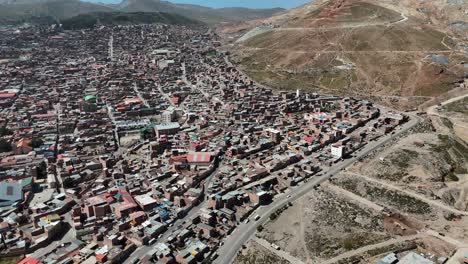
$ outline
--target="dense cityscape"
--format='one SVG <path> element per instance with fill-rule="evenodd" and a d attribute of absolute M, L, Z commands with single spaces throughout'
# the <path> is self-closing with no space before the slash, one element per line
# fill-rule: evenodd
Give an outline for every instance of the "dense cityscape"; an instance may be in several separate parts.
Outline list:
<path fill-rule="evenodd" d="M 295 189 L 326 173 L 371 144 L 391 135 L 410 119 L 407 115 L 386 109 L 366 100 L 296 91 L 279 92 L 255 83 L 229 62 L 229 52 L 219 50 L 220 42 L 215 33 L 205 28 L 165 25 L 136 25 L 132 26 L 106 26 L 66 32 L 57 27 L 50 28 L 32 27 L 16 29 L 2 29 L 0 72 L 2 139 L 1 143 L 0 182 L 2 256 L 28 255 L 28 261 L 48 263 L 207 263 L 216 259 L 228 236 L 239 227 L 269 216 L 261 214 L 256 209 L 275 203 L 277 197 L 290 198 Z"/>

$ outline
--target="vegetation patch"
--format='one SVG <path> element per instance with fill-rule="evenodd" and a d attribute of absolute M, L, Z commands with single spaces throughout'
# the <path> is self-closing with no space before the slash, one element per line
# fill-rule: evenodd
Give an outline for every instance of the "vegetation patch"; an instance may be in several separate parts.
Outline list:
<path fill-rule="evenodd" d="M 448 104 L 443 107 L 444 110 L 448 112 L 453 112 L 465 114 L 468 114 L 468 97 L 465 97 L 464 99 Z"/>
<path fill-rule="evenodd" d="M 408 195 L 395 191 L 386 189 L 382 187 L 354 178 L 346 177 L 334 181 L 335 184 L 347 190 L 374 202 L 395 208 L 403 212 L 407 213 L 425 215 L 432 213 L 431 206 L 425 202 Z"/>
<path fill-rule="evenodd" d="M 236 264 L 269 264 L 273 263 L 284 264 L 288 264 L 288 261 L 280 257 L 265 249 L 256 243 L 251 243 L 251 245 L 245 254 L 241 254 L 237 256 L 237 257 L 233 263 Z"/>

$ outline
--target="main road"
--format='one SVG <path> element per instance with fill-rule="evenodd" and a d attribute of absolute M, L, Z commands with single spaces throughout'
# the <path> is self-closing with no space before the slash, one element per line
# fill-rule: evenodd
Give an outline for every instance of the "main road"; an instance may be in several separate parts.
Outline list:
<path fill-rule="evenodd" d="M 261 217 L 256 221 L 250 221 L 248 224 L 242 223 L 233 231 L 231 235 L 227 237 L 223 246 L 218 251 L 219 257 L 212 263 L 219 264 L 226 264 L 232 262 L 243 245 L 255 234 L 257 227 L 264 223 L 272 213 L 290 203 L 295 201 L 308 193 L 317 186 L 323 182 L 326 181 L 354 163 L 372 152 L 377 150 L 417 125 L 422 120 L 415 115 L 411 115 L 411 120 L 401 126 L 401 130 L 397 131 L 394 135 L 386 136 L 380 140 L 375 142 L 371 142 L 352 158 L 343 161 L 335 165 L 327 172 L 321 176 L 313 178 L 308 182 L 301 185 L 292 190 L 289 196 L 276 197 L 272 203 L 266 206 L 259 207 L 252 215 L 258 215 Z"/>

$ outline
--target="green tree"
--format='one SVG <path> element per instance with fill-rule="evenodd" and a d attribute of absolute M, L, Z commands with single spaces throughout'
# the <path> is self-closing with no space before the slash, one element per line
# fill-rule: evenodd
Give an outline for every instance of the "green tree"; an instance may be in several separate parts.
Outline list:
<path fill-rule="evenodd" d="M 9 142 L 2 138 L 0 138 L 0 153 L 12 151 L 12 147 L 10 143 Z"/>
<path fill-rule="evenodd" d="M 44 141 L 40 138 L 33 138 L 31 141 L 30 146 L 34 148 L 37 148 L 43 145 Z"/>
<path fill-rule="evenodd" d="M 265 228 L 261 225 L 260 224 L 257 228 L 258 233 L 259 232 L 262 232 L 264 229 Z"/>
<path fill-rule="evenodd" d="M 14 134 L 12 133 L 14 132 L 9 129 L 5 127 L 0 127 L 0 136 L 10 135 Z"/>

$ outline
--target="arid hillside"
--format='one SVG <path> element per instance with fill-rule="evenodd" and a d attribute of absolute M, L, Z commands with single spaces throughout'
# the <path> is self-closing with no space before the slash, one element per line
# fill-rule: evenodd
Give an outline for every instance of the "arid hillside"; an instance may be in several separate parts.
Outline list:
<path fill-rule="evenodd" d="M 234 59 L 246 73 L 258 81 L 280 89 L 295 89 L 314 90 L 327 93 L 365 97 L 405 109 L 411 108 L 460 86 L 464 79 L 468 77 L 468 46 L 464 43 L 464 39 L 445 26 L 436 24 L 415 13 L 405 5 L 395 6 L 390 0 L 379 4 L 375 1 L 351 0 L 318 1 L 265 20 L 262 24 L 248 32 L 235 43 Z"/>

